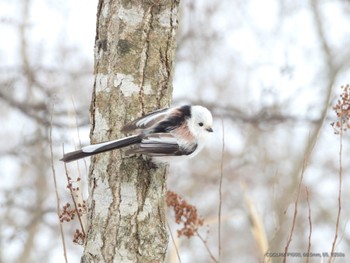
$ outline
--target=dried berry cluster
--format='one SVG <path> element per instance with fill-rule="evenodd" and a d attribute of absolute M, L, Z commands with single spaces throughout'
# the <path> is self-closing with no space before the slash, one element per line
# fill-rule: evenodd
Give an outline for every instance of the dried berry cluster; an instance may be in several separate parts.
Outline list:
<path fill-rule="evenodd" d="M 80 245 L 83 245 L 85 240 L 85 234 L 78 229 L 76 229 L 76 230 L 73 237 L 73 242 Z"/>
<path fill-rule="evenodd" d="M 87 209 L 86 202 L 84 199 L 82 204 L 80 203 L 77 204 L 78 212 L 80 216 L 81 216 L 86 213 Z"/>
<path fill-rule="evenodd" d="M 68 177 L 68 183 L 67 188 L 74 192 L 78 191 L 81 189 L 78 187 L 73 187 L 73 182 L 74 182 L 71 177 Z M 77 179 L 77 183 L 78 182 L 81 180 L 79 176 Z"/>
<path fill-rule="evenodd" d="M 70 203 L 66 203 L 63 207 L 61 212 L 59 216 L 59 219 L 61 223 L 65 222 L 69 222 L 73 220 L 75 217 L 77 213 L 75 208 L 71 206 L 71 204 Z M 77 205 L 79 216 L 81 216 L 86 213 L 86 201 L 82 201 L 84 202 L 82 204 L 78 203 Z"/>
<path fill-rule="evenodd" d="M 76 212 L 75 208 L 72 208 L 70 204 L 71 203 L 66 203 L 63 207 L 63 208 L 59 216 L 59 219 L 61 223 L 66 222 L 64 221 L 69 222 L 74 219 Z"/>
<path fill-rule="evenodd" d="M 73 203 L 73 205 L 66 203 L 63 208 L 59 215 L 59 219 L 61 223 L 65 222 L 69 222 L 73 220 L 77 217 L 81 229 L 76 229 L 73 236 L 73 242 L 77 244 L 83 245 L 85 240 L 86 235 L 84 229 L 84 225 L 82 217 L 87 211 L 86 201 L 79 202 L 76 200 L 81 200 L 82 196 L 79 186 L 74 185 L 82 179 L 79 176 L 75 182 L 68 174 L 68 172 L 66 168 L 67 188 L 70 193 Z"/>
<path fill-rule="evenodd" d="M 350 122 L 349 124 L 350 116 L 350 86 L 348 85 L 344 85 L 346 86 L 341 86 L 342 92 L 340 95 L 340 99 L 338 99 L 337 103 L 333 108 L 337 116 L 338 120 L 335 122 L 331 123 L 332 126 L 334 130 L 335 134 L 340 134 L 341 131 L 345 131 L 350 128 Z"/>
<path fill-rule="evenodd" d="M 173 207 L 175 214 L 175 222 L 178 224 L 183 224 L 183 228 L 177 231 L 179 237 L 183 235 L 189 238 L 197 233 L 198 228 L 203 225 L 204 220 L 200 217 L 198 217 L 196 207 L 187 203 L 181 196 L 174 192 L 168 191 L 166 201 L 168 207 Z"/>

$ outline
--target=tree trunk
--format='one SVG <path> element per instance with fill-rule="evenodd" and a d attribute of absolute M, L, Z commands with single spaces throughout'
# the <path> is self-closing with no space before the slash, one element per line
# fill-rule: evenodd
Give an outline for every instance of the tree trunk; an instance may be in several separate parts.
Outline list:
<path fill-rule="evenodd" d="M 100 0 L 98 5 L 95 47 L 95 80 L 91 106 L 91 142 L 95 143 L 126 136 L 119 131 L 125 123 L 152 110 L 168 106 L 171 102 L 172 88 L 172 72 L 174 57 L 178 9 L 179 2 L 175 0 L 133 1 L 111 0 Z M 92 157 L 89 175 L 89 189 L 87 235 L 84 252 L 81 262 L 164 262 L 168 240 L 165 215 L 166 167 L 155 167 L 141 157 L 124 157 L 122 149 L 101 154 Z"/>

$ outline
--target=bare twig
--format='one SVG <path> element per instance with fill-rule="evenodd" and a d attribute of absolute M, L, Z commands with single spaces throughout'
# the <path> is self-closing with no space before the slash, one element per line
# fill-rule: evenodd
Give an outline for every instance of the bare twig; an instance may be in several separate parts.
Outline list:
<path fill-rule="evenodd" d="M 196 229 L 196 234 L 200 240 L 201 240 L 205 247 L 213 262 L 218 263 L 219 263 L 219 262 L 212 253 L 208 245 L 206 240 L 201 236 L 197 230 Z"/>
<path fill-rule="evenodd" d="M 220 172 L 219 191 L 219 198 L 218 217 L 218 260 L 220 263 L 222 250 L 221 245 L 221 221 L 222 201 L 222 185 L 224 169 L 224 160 L 225 144 L 224 127 L 224 123 L 223 119 L 221 119 L 222 123 L 222 152 L 221 161 Z"/>
<path fill-rule="evenodd" d="M 60 216 L 60 200 L 58 192 L 56 176 L 54 164 L 53 148 L 52 143 L 52 118 L 54 106 L 54 103 L 52 103 L 51 116 L 51 122 L 49 132 L 49 141 L 50 149 L 51 165 L 53 178 L 55 191 L 56 199 L 56 208 L 59 222 L 61 238 L 62 242 L 63 250 L 64 254 L 65 262 L 68 263 L 67 253 L 66 248 L 65 239 L 63 231 L 63 225 L 59 218 Z"/>
<path fill-rule="evenodd" d="M 308 255 L 306 259 L 306 263 L 310 262 L 309 261 L 309 257 L 311 249 L 311 241 L 312 231 L 312 227 L 311 210 L 309 198 L 309 194 L 308 189 L 309 188 L 305 187 L 306 194 L 306 198 L 308 206 L 308 212 L 309 228 L 308 245 L 307 255 Z"/>
<path fill-rule="evenodd" d="M 70 193 L 74 206 L 76 212 L 83 236 L 84 240 L 86 238 L 86 234 L 84 229 L 84 225 L 82 221 L 81 214 L 80 214 L 78 206 L 76 201 L 75 198 L 72 187 L 71 183 L 71 179 L 68 174 L 68 171 L 66 163 L 64 161 L 65 172 L 67 180 L 68 186 Z M 64 146 L 63 148 L 63 155 L 64 153 Z"/>
<path fill-rule="evenodd" d="M 333 129 L 334 129 L 334 133 L 339 135 L 339 178 L 338 201 L 338 210 L 337 214 L 335 230 L 335 234 L 332 246 L 331 253 L 329 260 L 329 263 L 334 262 L 334 253 L 338 236 L 340 217 L 342 206 L 342 198 L 341 200 L 342 192 L 342 165 L 343 143 L 343 133 L 350 128 L 350 84 L 341 87 L 342 91 L 336 105 L 333 108 L 337 116 L 338 120 L 332 123 Z"/>
<path fill-rule="evenodd" d="M 78 117 L 77 111 L 73 98 L 71 98 L 74 112 L 75 118 L 75 126 L 78 139 L 78 143 L 79 147 L 82 147 L 82 145 L 81 141 L 79 128 Z M 88 173 L 87 163 L 86 159 L 83 159 L 85 171 L 86 176 Z M 79 162 L 75 162 L 77 163 L 77 167 L 79 175 L 79 176 L 81 175 L 80 170 Z"/>
<path fill-rule="evenodd" d="M 306 161 L 307 157 L 305 155 L 299 183 L 298 188 L 297 196 L 294 205 L 294 212 L 291 230 L 290 229 L 290 234 L 286 245 L 284 255 L 283 262 L 286 263 L 289 246 L 292 240 L 294 232 L 295 224 L 296 226 L 296 221 L 298 210 L 298 205 L 301 191 L 301 187 L 303 179 L 305 168 Z"/>
<path fill-rule="evenodd" d="M 339 227 L 340 217 L 342 206 L 342 202 L 341 198 L 342 194 L 342 145 L 343 129 L 341 129 L 340 132 L 340 140 L 339 159 L 339 180 L 338 199 L 338 209 L 336 223 L 335 230 L 335 234 L 334 239 L 332 245 L 331 254 L 329 260 L 330 263 L 334 261 L 334 253 L 337 240 L 338 236 Z"/>
<path fill-rule="evenodd" d="M 75 126 L 78 139 L 78 144 L 80 148 L 82 147 L 79 129 L 78 119 L 77 115 L 78 117 L 76 106 L 72 97 L 71 99 L 74 111 Z M 83 185 L 82 180 L 78 180 L 80 192 L 79 190 L 78 202 L 81 203 L 83 202 Z M 77 168 L 78 178 L 81 178 L 81 174 L 79 162 L 76 162 Z M 87 175 L 88 173 L 87 163 L 86 159 L 83 159 L 85 171 L 85 173 L 83 174 Z M 84 218 L 83 222 L 85 226 L 86 221 L 86 217 L 84 215 L 83 220 Z M 86 177 L 85 175 L 85 179 L 87 179 Z"/>
<path fill-rule="evenodd" d="M 176 253 L 179 263 L 181 263 L 181 260 L 177 245 L 176 243 L 173 235 L 168 221 L 167 220 L 167 225 L 169 230 L 170 236 L 172 240 Z"/>

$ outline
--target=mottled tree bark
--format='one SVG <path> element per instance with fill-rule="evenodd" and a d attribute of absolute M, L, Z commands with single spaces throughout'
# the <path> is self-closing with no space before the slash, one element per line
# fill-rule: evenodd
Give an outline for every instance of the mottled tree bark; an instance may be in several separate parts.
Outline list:
<path fill-rule="evenodd" d="M 152 110 L 168 106 L 171 101 L 172 87 L 172 74 L 175 46 L 175 35 L 177 27 L 178 0 L 144 1 L 100 0 L 98 5 L 95 47 L 95 80 L 91 106 L 91 143 L 100 142 L 125 136 L 119 132 L 121 127 L 128 121 Z M 166 167 L 155 167 L 140 157 L 125 157 L 122 149 L 101 154 L 92 158 L 89 176 L 89 190 L 87 236 L 82 262 L 164 262 L 168 240 L 165 215 L 166 171 Z"/>

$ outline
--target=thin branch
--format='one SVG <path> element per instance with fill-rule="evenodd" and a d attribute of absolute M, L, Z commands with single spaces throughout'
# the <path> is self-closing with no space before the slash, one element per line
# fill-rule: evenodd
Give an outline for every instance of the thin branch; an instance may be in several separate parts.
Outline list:
<path fill-rule="evenodd" d="M 76 212 L 83 236 L 86 238 L 86 234 L 84 229 L 84 225 L 82 221 L 82 220 L 77 203 L 75 199 L 75 198 L 72 187 L 71 183 L 71 179 L 68 174 L 68 171 L 66 163 L 64 161 L 64 164 L 65 172 L 68 184 L 68 186 L 70 193 L 74 206 Z M 63 148 L 63 155 L 64 153 L 64 146 Z"/>
<path fill-rule="evenodd" d="M 55 191 L 56 199 L 56 208 L 59 222 L 61 238 L 62 242 L 63 250 L 64 254 L 65 262 L 68 263 L 67 253 L 66 248 L 65 239 L 63 231 L 63 225 L 59 218 L 60 214 L 60 200 L 58 192 L 57 184 L 56 175 L 54 164 L 53 148 L 52 143 L 52 121 L 53 115 L 54 103 L 52 103 L 51 116 L 51 123 L 49 129 L 49 139 L 51 163 L 52 174 L 53 178 Z"/>
<path fill-rule="evenodd" d="M 71 98 L 72 103 L 74 111 L 75 117 L 75 126 L 77 134 L 79 145 L 80 148 L 82 146 L 79 129 L 78 119 L 77 114 L 77 110 L 73 98 Z M 79 202 L 83 202 L 83 185 L 82 180 L 79 180 L 79 190 L 80 188 L 79 195 Z M 81 174 L 79 162 L 76 162 L 77 168 L 78 178 L 81 178 Z M 83 159 L 85 171 L 85 173 L 83 174 L 87 175 L 88 173 L 87 163 L 86 159 Z M 84 215 L 84 223 L 86 223 L 86 218 Z M 86 179 L 87 179 L 86 175 L 85 178 Z"/>
<path fill-rule="evenodd" d="M 305 168 L 306 160 L 307 157 L 305 157 L 303 163 L 301 175 L 298 187 L 297 197 L 294 204 L 294 212 L 291 230 L 290 229 L 290 234 L 286 245 L 284 254 L 283 263 L 286 263 L 289 246 L 292 240 L 294 232 L 295 224 L 296 226 L 296 221 L 298 210 L 298 205 L 300 197 L 301 189 Z"/>
<path fill-rule="evenodd" d="M 221 163 L 220 172 L 219 191 L 219 198 L 218 217 L 218 260 L 220 263 L 222 251 L 221 242 L 221 221 L 222 201 L 222 185 L 224 169 L 224 160 L 225 144 L 224 127 L 224 123 L 223 119 L 221 119 L 222 123 L 222 150 Z"/>
<path fill-rule="evenodd" d="M 342 202 L 341 198 L 342 194 L 342 159 L 343 143 L 342 145 L 343 139 L 343 121 L 340 121 L 340 128 L 339 133 L 340 137 L 339 148 L 339 180 L 338 199 L 338 209 L 336 223 L 335 234 L 332 246 L 331 253 L 329 260 L 329 263 L 333 262 L 334 260 L 334 254 L 336 243 L 338 236 L 339 227 L 340 217 L 342 206 Z M 340 110 L 343 111 L 343 107 L 340 107 Z M 343 114 L 341 111 L 341 116 L 343 116 Z"/>
<path fill-rule="evenodd" d="M 339 178 L 338 201 L 338 210 L 335 229 L 335 234 L 332 246 L 331 253 L 329 260 L 329 263 L 334 262 L 334 253 L 337 241 L 339 229 L 340 218 L 342 206 L 342 177 L 343 177 L 342 173 L 342 169 L 343 165 L 342 166 L 343 144 L 343 134 L 350 126 L 350 85 L 341 86 L 342 91 L 339 98 L 337 104 L 333 108 L 338 118 L 338 120 L 332 123 L 333 128 L 335 134 L 339 135 Z"/>
<path fill-rule="evenodd" d="M 309 228 L 308 245 L 307 255 L 306 263 L 310 262 L 309 261 L 309 257 L 311 249 L 311 245 L 312 229 L 312 223 L 311 212 L 311 208 L 309 198 L 309 192 L 307 187 L 305 187 L 306 194 L 306 198 L 308 206 L 308 212 Z"/>
<path fill-rule="evenodd" d="M 175 248 L 176 253 L 179 263 L 181 263 L 181 260 L 177 245 L 176 243 L 173 235 L 168 221 L 167 220 L 167 224 L 171 238 Z"/>
<path fill-rule="evenodd" d="M 214 257 L 214 256 L 210 250 L 208 246 L 207 241 L 201 236 L 197 230 L 196 229 L 196 234 L 203 243 L 209 255 L 213 262 L 218 263 L 220 262 Z"/>

